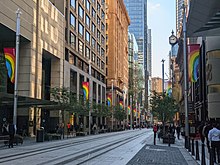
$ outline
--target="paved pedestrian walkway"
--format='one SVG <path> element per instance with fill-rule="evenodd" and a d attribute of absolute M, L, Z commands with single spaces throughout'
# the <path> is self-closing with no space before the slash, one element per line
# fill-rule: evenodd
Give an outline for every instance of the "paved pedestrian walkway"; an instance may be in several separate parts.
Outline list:
<path fill-rule="evenodd" d="M 193 158 L 190 154 L 184 147 L 184 141 L 183 139 L 177 140 L 179 139 L 176 139 L 175 144 L 171 144 L 170 148 L 168 145 L 169 144 L 163 144 L 162 139 L 159 140 L 157 137 L 156 144 L 157 145 L 153 145 L 153 135 L 151 139 L 152 140 L 149 140 L 143 148 L 137 153 L 135 157 L 134 157 L 129 161 L 127 165 L 141 165 L 145 164 L 150 165 L 163 165 L 161 164 L 168 165 L 198 165 L 198 164 Z"/>

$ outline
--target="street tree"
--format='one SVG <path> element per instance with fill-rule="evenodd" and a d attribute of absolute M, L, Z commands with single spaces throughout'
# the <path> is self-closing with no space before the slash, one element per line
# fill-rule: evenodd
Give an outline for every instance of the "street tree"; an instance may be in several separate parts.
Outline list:
<path fill-rule="evenodd" d="M 164 127 L 166 122 L 173 122 L 173 120 L 174 116 L 177 111 L 177 105 L 174 98 L 171 96 L 163 95 L 154 91 L 151 97 L 150 102 L 152 109 L 152 113 L 155 118 L 156 116 L 159 121 L 162 121 Z M 164 130 L 163 131 L 164 133 Z"/>

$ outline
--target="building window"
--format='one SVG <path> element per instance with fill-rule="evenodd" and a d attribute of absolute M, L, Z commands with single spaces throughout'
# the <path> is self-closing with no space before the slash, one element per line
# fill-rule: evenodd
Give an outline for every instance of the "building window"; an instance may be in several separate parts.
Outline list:
<path fill-rule="evenodd" d="M 101 19 L 97 16 L 97 23 L 99 27 L 100 25 Z"/>
<path fill-rule="evenodd" d="M 92 33 L 95 34 L 95 31 L 96 27 L 94 23 L 92 23 Z"/>
<path fill-rule="evenodd" d="M 79 25 L 79 29 L 78 30 L 80 35 L 83 36 L 84 34 L 84 28 L 82 24 L 80 22 Z"/>
<path fill-rule="evenodd" d="M 83 42 L 79 40 L 78 45 L 78 49 L 79 53 L 83 55 L 83 49 L 84 51 L 83 46 Z"/>
<path fill-rule="evenodd" d="M 102 0 L 101 3 L 103 5 L 105 5 L 105 0 Z"/>
<path fill-rule="evenodd" d="M 104 49 L 101 49 L 101 56 L 104 57 L 105 53 Z"/>
<path fill-rule="evenodd" d="M 70 44 L 72 48 L 76 49 L 76 37 L 71 31 L 70 33 Z"/>
<path fill-rule="evenodd" d="M 87 46 L 86 49 L 86 55 L 85 53 L 86 58 L 90 59 L 90 50 Z"/>
<path fill-rule="evenodd" d="M 72 25 L 75 29 L 76 23 L 76 18 L 75 17 L 71 12 L 70 17 L 70 21 L 71 27 Z"/>
<path fill-rule="evenodd" d="M 95 62 L 95 60 L 96 56 L 95 53 L 92 53 L 92 62 L 96 63 Z"/>
<path fill-rule="evenodd" d="M 96 0 L 92 0 L 92 2 L 95 6 L 96 3 Z"/>
<path fill-rule="evenodd" d="M 89 0 L 86 0 L 86 8 L 90 13 L 90 4 Z"/>
<path fill-rule="evenodd" d="M 104 47 L 105 44 L 105 39 L 103 35 L 102 37 L 101 42 Z"/>
<path fill-rule="evenodd" d="M 95 49 L 96 43 L 95 39 L 93 37 L 92 39 L 92 48 Z"/>
<path fill-rule="evenodd" d="M 101 45 L 97 44 L 97 52 L 99 56 L 100 54 L 100 46 Z"/>
<path fill-rule="evenodd" d="M 79 15 L 83 20 L 84 16 L 84 12 L 83 8 L 79 5 L 79 10 L 78 11 Z"/>
<path fill-rule="evenodd" d="M 101 62 L 101 68 L 103 71 L 105 66 L 104 62 Z"/>
<path fill-rule="evenodd" d="M 101 31 L 97 30 L 97 38 L 100 43 L 100 32 Z"/>
<path fill-rule="evenodd" d="M 86 23 L 87 27 L 91 28 L 90 27 L 90 19 L 88 15 L 86 15 Z"/>
<path fill-rule="evenodd" d="M 100 67 L 100 60 L 101 59 L 97 58 L 97 65 L 99 69 Z"/>
<path fill-rule="evenodd" d="M 92 8 L 92 16 L 95 21 L 96 18 L 96 10 L 95 12 L 94 8 Z"/>
<path fill-rule="evenodd" d="M 89 44 L 90 42 L 90 34 L 87 30 L 86 32 L 86 40 Z"/>
<path fill-rule="evenodd" d="M 100 12 L 101 6 L 97 1 L 97 10 L 99 14 Z"/>
<path fill-rule="evenodd" d="M 75 10 L 76 6 L 76 0 L 71 0 L 70 2 L 71 8 L 72 6 Z"/>
<path fill-rule="evenodd" d="M 105 30 L 105 26 L 102 22 L 101 29 L 104 33 Z"/>

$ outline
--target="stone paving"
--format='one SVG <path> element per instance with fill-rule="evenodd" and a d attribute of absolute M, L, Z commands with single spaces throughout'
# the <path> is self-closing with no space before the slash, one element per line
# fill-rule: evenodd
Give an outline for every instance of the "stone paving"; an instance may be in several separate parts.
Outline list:
<path fill-rule="evenodd" d="M 157 138 L 156 145 L 153 145 L 153 136 L 150 141 L 146 142 L 147 144 L 130 160 L 127 165 L 141 165 L 145 164 L 150 165 L 163 165 L 161 164 L 168 165 L 197 165 L 198 163 L 194 160 L 190 154 L 184 147 L 184 140 L 182 139 L 178 140 L 177 138 L 175 144 L 171 144 L 170 148 L 168 145 L 169 144 L 163 144 L 161 139 L 161 141 L 160 142 Z"/>

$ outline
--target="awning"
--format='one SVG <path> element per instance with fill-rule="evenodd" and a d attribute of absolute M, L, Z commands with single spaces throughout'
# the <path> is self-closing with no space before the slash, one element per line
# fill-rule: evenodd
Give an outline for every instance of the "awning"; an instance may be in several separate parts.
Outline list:
<path fill-rule="evenodd" d="M 23 96 L 18 96 L 17 106 L 20 107 L 37 107 L 47 109 L 51 109 L 55 110 L 60 109 L 60 106 L 55 102 L 47 100 L 39 99 L 32 98 Z M 0 92 L 0 105 L 3 106 L 13 106 L 14 104 L 14 95 L 12 94 Z"/>
<path fill-rule="evenodd" d="M 191 0 L 190 2 L 190 6 L 188 18 L 187 23 L 187 36 L 189 37 L 208 36 L 215 36 L 220 34 L 220 0 Z"/>

